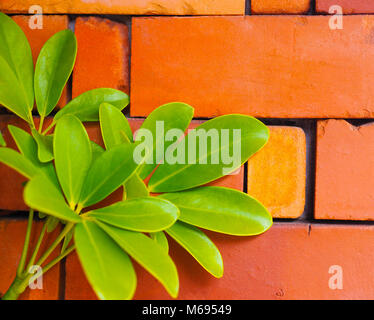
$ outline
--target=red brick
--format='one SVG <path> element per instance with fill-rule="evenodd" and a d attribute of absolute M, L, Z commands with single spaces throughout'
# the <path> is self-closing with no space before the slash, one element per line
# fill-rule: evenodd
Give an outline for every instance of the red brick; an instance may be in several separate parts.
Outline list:
<path fill-rule="evenodd" d="M 22 250 L 26 232 L 27 221 L 23 220 L 8 220 L 4 219 L 0 221 L 0 262 L 1 266 L 0 281 L 0 292 L 5 293 L 12 282 L 15 276 Z M 43 277 L 43 289 L 27 289 L 20 297 L 20 299 L 33 300 L 54 300 L 58 299 L 59 289 L 59 279 L 60 267 L 58 263 L 57 265 L 48 271 Z M 39 235 L 41 228 L 41 223 L 34 223 L 34 226 L 32 234 L 29 254 L 31 254 L 33 248 Z M 49 247 L 56 236 L 56 232 L 53 232 L 41 246 L 40 252 L 44 252 Z"/>
<path fill-rule="evenodd" d="M 310 0 L 251 0 L 251 12 L 254 14 L 269 14 L 290 13 L 305 13 L 309 10 L 310 6 Z"/>
<path fill-rule="evenodd" d="M 68 17 L 63 15 L 60 16 L 56 15 L 52 15 L 48 16 L 44 15 L 43 18 L 43 29 L 31 29 L 29 26 L 29 16 L 12 16 L 13 20 L 19 25 L 25 34 L 31 46 L 33 59 L 35 64 L 40 51 L 46 41 L 52 36 L 59 31 L 64 30 L 68 28 Z M 67 102 L 67 92 L 66 87 L 62 93 L 61 97 L 58 103 L 58 107 L 63 107 Z"/>
<path fill-rule="evenodd" d="M 197 264 L 189 254 L 172 241 L 170 241 L 171 255 L 177 266 L 180 278 L 180 290 L 179 299 L 370 299 L 374 298 L 372 283 L 368 279 L 373 279 L 374 273 L 372 263 L 374 256 L 373 250 L 367 244 L 374 241 L 374 226 L 312 225 L 297 223 L 277 223 L 263 235 L 252 237 L 238 237 L 209 233 L 210 238 L 215 242 L 222 253 L 225 269 L 223 278 L 217 279 L 211 276 Z M 67 265 L 66 299 L 93 299 L 94 295 L 85 280 L 76 257 L 68 257 Z M 138 284 L 135 299 L 170 299 L 167 293 L 153 277 L 136 265 Z M 343 290 L 329 288 L 329 279 L 334 275 L 329 273 L 330 267 L 336 265 L 341 266 L 343 273 Z M 73 278 L 79 283 L 72 283 Z"/>
<path fill-rule="evenodd" d="M 306 145 L 305 134 L 301 128 L 294 127 L 270 126 L 270 137 L 268 142 L 265 147 L 248 160 L 248 193 L 260 201 L 269 211 L 274 218 L 299 218 L 304 211 L 305 201 L 306 169 Z"/>
<path fill-rule="evenodd" d="M 374 124 L 367 124 L 360 127 L 356 127 L 343 120 L 318 121 L 317 140 L 316 187 L 315 206 L 315 218 L 320 219 L 368 220 L 374 220 L 374 204 L 373 200 L 374 178 Z"/>
<path fill-rule="evenodd" d="M 121 0 L 97 0 L 93 1 L 81 0 L 68 0 L 55 2 L 55 0 L 41 0 L 37 3 L 43 8 L 43 13 L 98 14 L 121 14 L 144 15 L 205 15 L 244 14 L 245 4 L 245 0 L 222 0 L 218 1 L 210 0 L 144 0 L 129 0 L 125 1 Z M 0 11 L 11 13 L 27 13 L 30 6 L 35 4 L 35 0 L 20 0 L 16 1 L 0 1 Z"/>
<path fill-rule="evenodd" d="M 91 89 L 103 87 L 119 89 L 129 94 L 128 73 L 129 44 L 128 41 L 128 29 L 126 25 L 99 18 L 90 17 L 88 18 L 77 18 L 75 26 L 75 32 L 78 44 L 78 53 L 73 75 L 73 97 Z"/>
<path fill-rule="evenodd" d="M 374 13 L 374 5 L 373 1 L 363 0 L 316 0 L 316 11 L 319 12 L 328 13 L 331 6 L 338 5 L 342 7 L 343 11 L 344 14 L 365 13 Z"/>
<path fill-rule="evenodd" d="M 145 116 L 158 106 L 171 101 L 183 101 L 195 107 L 195 117 L 210 117 L 230 113 L 241 113 L 259 117 L 374 117 L 374 103 L 372 97 L 374 86 L 372 75 L 374 71 L 374 47 L 370 41 L 374 23 L 374 16 L 350 16 L 344 17 L 344 30 L 329 30 L 328 16 L 247 16 L 245 17 L 184 17 L 134 18 L 132 28 L 131 91 L 131 116 Z"/>

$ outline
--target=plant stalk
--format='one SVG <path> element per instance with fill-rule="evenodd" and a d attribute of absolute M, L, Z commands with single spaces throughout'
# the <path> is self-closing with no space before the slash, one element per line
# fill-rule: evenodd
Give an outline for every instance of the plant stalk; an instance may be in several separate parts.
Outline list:
<path fill-rule="evenodd" d="M 20 262 L 17 269 L 17 275 L 19 278 L 22 274 L 24 269 L 27 256 L 31 233 L 32 225 L 33 222 L 34 210 L 30 208 L 28 222 L 25 240 L 21 257 Z"/>

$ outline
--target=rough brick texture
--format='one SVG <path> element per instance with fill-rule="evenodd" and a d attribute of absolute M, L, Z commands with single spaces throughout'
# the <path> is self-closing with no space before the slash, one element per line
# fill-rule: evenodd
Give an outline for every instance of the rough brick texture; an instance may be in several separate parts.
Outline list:
<path fill-rule="evenodd" d="M 338 5 L 342 7 L 343 11 L 343 13 L 347 14 L 364 13 L 374 13 L 374 2 L 370 0 L 316 0 L 316 11 L 319 12 L 328 13 L 331 6 Z"/>
<path fill-rule="evenodd" d="M 36 3 L 41 6 L 44 13 L 55 13 L 112 14 L 154 15 L 225 15 L 244 14 L 245 4 L 244 0 L 169 0 L 100 0 L 91 1 L 83 0 L 66 0 L 62 1 L 48 0 L 42 0 Z M 28 0 L 12 1 L 4 0 L 0 2 L 0 11 L 11 13 L 28 13 L 29 7 L 36 4 L 34 0 Z"/>
<path fill-rule="evenodd" d="M 329 16 L 248 16 L 246 17 L 234 17 L 134 18 L 132 29 L 131 90 L 131 115 L 136 116 L 144 116 L 158 106 L 170 101 L 183 101 L 196 107 L 195 116 L 210 117 L 228 113 L 242 113 L 260 117 L 374 117 L 374 101 L 371 97 L 374 90 L 372 75 L 374 71 L 374 48 L 370 39 L 374 25 L 374 16 L 350 16 L 344 17 L 344 30 L 330 30 L 328 22 Z"/>
<path fill-rule="evenodd" d="M 21 255 L 27 227 L 27 221 L 23 220 L 0 220 L 0 262 L 1 266 L 0 279 L 0 292 L 5 293 L 14 278 Z M 21 299 L 34 300 L 54 300 L 58 299 L 60 272 L 60 265 L 58 264 L 48 271 L 43 277 L 43 289 L 27 289 L 20 297 Z M 31 238 L 30 247 L 33 248 L 38 237 L 41 227 L 41 223 L 34 223 L 33 231 Z M 55 231 L 50 238 L 46 238 L 42 245 L 40 250 L 43 252 L 51 245 L 51 240 L 57 236 Z M 29 255 L 32 252 L 30 248 Z M 47 263 L 51 260 L 49 259 Z"/>
<path fill-rule="evenodd" d="M 309 0 L 251 0 L 251 12 L 254 14 L 271 14 L 294 13 L 299 13 L 297 14 L 305 13 L 309 10 L 311 1 Z"/>
<path fill-rule="evenodd" d="M 353 126 L 343 120 L 318 121 L 317 150 L 316 178 L 315 217 L 319 219 L 367 220 L 374 220 L 374 204 L 373 200 L 374 178 L 374 124 L 367 124 L 360 127 Z"/>
<path fill-rule="evenodd" d="M 374 242 L 374 226 L 351 226 L 311 225 L 296 223 L 276 223 L 271 229 L 261 236 L 239 238 L 211 233 L 209 235 L 220 249 L 225 265 L 224 278 L 217 280 L 211 276 L 197 264 L 190 255 L 171 240 L 171 255 L 178 267 L 180 278 L 180 290 L 179 299 L 363 299 L 370 299 L 374 297 L 373 284 L 367 279 L 372 279 L 374 275 L 372 264 L 374 254 L 372 248 L 366 244 Z M 86 283 L 80 279 L 84 276 L 76 256 L 70 256 L 67 261 L 66 299 L 94 299 L 95 295 Z M 138 287 L 135 299 L 166 299 L 170 298 L 160 284 L 141 268 L 137 266 Z M 334 281 L 330 280 L 336 273 L 331 266 L 340 266 L 343 272 L 342 279 L 343 289 L 332 289 Z"/>
<path fill-rule="evenodd" d="M 35 64 L 40 51 L 47 40 L 56 33 L 60 31 L 68 28 L 68 17 L 63 15 L 59 16 L 55 15 L 51 15 L 47 16 L 43 16 L 43 24 L 42 29 L 31 29 L 29 26 L 29 16 L 13 16 L 14 21 L 19 25 L 25 34 L 30 44 L 32 52 L 33 59 Z M 66 87 L 62 93 L 61 97 L 57 105 L 62 108 L 67 102 L 67 92 Z"/>
<path fill-rule="evenodd" d="M 278 127 L 272 126 L 270 129 L 270 137 L 268 142 L 262 150 L 249 159 L 248 164 L 248 193 L 260 201 L 269 210 L 273 217 L 280 218 L 297 218 L 303 213 L 305 202 L 306 160 L 306 146 L 305 135 L 302 129 L 295 127 Z"/>
<path fill-rule="evenodd" d="M 76 63 L 74 68 L 72 96 L 75 97 L 80 94 L 91 89 L 102 87 L 119 89 L 129 94 L 129 86 L 128 82 L 129 74 L 128 67 L 129 47 L 127 26 L 121 23 L 116 23 L 106 19 L 102 19 L 93 17 L 88 18 L 80 18 L 76 19 L 75 30 L 79 49 L 77 55 Z"/>

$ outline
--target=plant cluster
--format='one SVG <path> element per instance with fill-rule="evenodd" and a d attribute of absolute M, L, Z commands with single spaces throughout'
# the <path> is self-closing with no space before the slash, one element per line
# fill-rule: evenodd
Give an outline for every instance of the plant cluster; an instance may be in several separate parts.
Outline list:
<path fill-rule="evenodd" d="M 77 51 L 75 35 L 69 30 L 58 32 L 45 43 L 34 67 L 29 44 L 23 32 L 11 18 L 0 12 L 0 103 L 29 124 L 29 132 L 9 124 L 8 129 L 19 151 L 7 147 L 1 136 L 0 161 L 22 174 L 27 180 L 24 190 L 24 201 L 30 208 L 25 244 L 15 279 L 2 299 L 16 299 L 26 288 L 34 275 L 28 272 L 31 265 L 39 265 L 46 272 L 75 249 L 88 279 L 100 299 L 131 299 L 136 287 L 136 275 L 130 257 L 158 279 L 172 297 L 177 297 L 179 288 L 177 269 L 168 252 L 168 241 L 174 240 L 186 250 L 214 277 L 223 276 L 223 261 L 218 248 L 201 229 L 239 236 L 257 235 L 268 229 L 273 221 L 268 212 L 259 202 L 243 192 L 223 187 L 202 186 L 223 176 L 224 163 L 220 162 L 212 164 L 205 161 L 224 149 L 232 152 L 238 143 L 240 147 L 240 162 L 233 170 L 237 169 L 267 142 L 269 133 L 267 127 L 252 117 L 241 115 L 227 115 L 204 122 L 198 128 L 206 130 L 241 129 L 241 139 L 225 141 L 217 148 L 196 149 L 197 163 L 163 163 L 157 156 L 157 150 L 165 150 L 174 144 L 175 148 L 189 138 L 189 134 L 173 141 L 161 141 L 155 138 L 140 162 L 134 162 L 133 151 L 141 142 L 135 140 L 128 121 L 122 112 L 129 102 L 128 96 L 121 91 L 105 88 L 91 90 L 81 94 L 51 116 L 73 69 Z M 169 103 L 154 110 L 140 127 L 155 133 L 158 120 L 165 124 L 165 130 L 178 129 L 185 133 L 193 117 L 193 107 L 183 103 Z M 99 121 L 105 149 L 91 141 L 83 124 L 90 121 Z M 29 246 L 35 212 L 43 224 L 37 243 L 30 254 Z M 39 252 L 44 236 L 57 228 L 61 231 L 44 253 Z M 107 206 L 101 205 L 102 201 L 119 188 L 123 188 L 123 200 Z M 47 260 L 56 249 L 59 253 L 53 260 Z M 33 117 L 34 103 L 39 117 Z M 158 161 L 147 161 L 151 156 Z"/>

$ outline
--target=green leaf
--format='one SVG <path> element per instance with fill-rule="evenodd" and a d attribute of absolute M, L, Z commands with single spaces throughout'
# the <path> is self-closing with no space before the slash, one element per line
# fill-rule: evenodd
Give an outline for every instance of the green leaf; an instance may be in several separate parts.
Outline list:
<path fill-rule="evenodd" d="M 61 248 L 61 251 L 59 252 L 63 253 L 68 247 L 68 246 L 72 239 L 74 233 L 74 229 L 71 229 L 66 235 L 64 239 L 63 244 Z"/>
<path fill-rule="evenodd" d="M 47 233 L 49 233 L 53 232 L 59 223 L 59 219 L 55 218 L 57 217 L 49 216 L 46 221 L 47 229 Z"/>
<path fill-rule="evenodd" d="M 60 219 L 65 220 L 72 222 L 80 222 L 81 220 L 80 216 L 76 213 L 70 209 L 66 203 L 61 190 L 57 189 L 55 185 L 44 175 L 37 175 L 28 182 L 24 190 L 24 200 L 26 204 L 30 207 L 34 209 L 42 212 L 56 217 Z"/>
<path fill-rule="evenodd" d="M 0 12 L 0 103 L 20 117 L 30 123 L 33 123 L 31 112 L 34 102 L 34 92 L 33 83 L 34 69 L 30 45 L 25 35 L 19 26 L 8 16 Z"/>
<path fill-rule="evenodd" d="M 172 102 L 161 106 L 154 110 L 144 121 L 140 129 L 145 129 L 152 133 L 153 138 L 150 145 L 146 144 L 152 152 L 150 152 L 144 163 L 140 168 L 138 174 L 144 180 L 164 158 L 164 152 L 174 141 L 164 141 L 164 136 L 159 132 L 167 132 L 172 129 L 184 132 L 186 130 L 192 119 L 194 111 L 194 108 L 184 103 L 176 102 Z M 161 151 L 158 154 L 157 150 Z"/>
<path fill-rule="evenodd" d="M 218 278 L 222 277 L 223 273 L 223 263 L 221 255 L 218 249 L 212 241 L 199 229 L 195 227 L 182 222 L 176 222 L 173 226 L 165 231 L 194 257 L 206 270 L 214 276 Z"/>
<path fill-rule="evenodd" d="M 57 175 L 66 198 L 71 208 L 74 208 L 80 198 L 82 187 L 90 167 L 92 159 L 92 155 L 91 144 L 86 131 L 82 123 L 75 116 L 67 115 L 60 119 L 57 123 L 55 130 L 53 143 L 55 159 L 55 164 Z"/>
<path fill-rule="evenodd" d="M 263 147 L 268 140 L 269 132 L 268 128 L 258 120 L 249 116 L 233 114 L 219 117 L 205 122 L 189 133 L 181 143 L 182 153 L 183 159 L 182 163 L 171 164 L 167 163 L 161 164 L 152 176 L 149 182 L 148 187 L 151 192 L 172 192 L 184 190 L 199 186 L 215 180 L 236 170 L 252 155 Z M 206 141 L 205 148 L 200 148 L 200 141 Z M 196 137 L 201 134 L 201 139 Z M 210 134 L 212 138 L 207 138 Z"/>
<path fill-rule="evenodd" d="M 92 165 L 88 173 L 83 186 L 80 201 L 80 207 L 86 207 L 97 203 L 105 198 L 118 188 L 134 173 L 138 166 L 138 165 L 133 159 L 133 152 L 134 146 L 129 144 L 127 145 L 120 145 L 110 150 L 105 151 Z"/>
<path fill-rule="evenodd" d="M 103 140 L 107 150 L 111 149 L 116 146 L 121 144 L 130 143 L 133 141 L 133 135 L 128 121 L 121 111 L 115 107 L 107 103 L 103 103 L 100 107 L 100 123 Z M 149 195 L 148 189 L 140 177 L 135 172 L 127 181 L 124 185 L 124 188 L 126 199 L 130 199 L 140 197 L 145 197 Z"/>
<path fill-rule="evenodd" d="M 228 188 L 218 187 L 199 187 L 191 190 L 173 193 L 162 194 L 158 197 L 168 200 L 176 205 L 180 210 L 180 215 L 179 220 L 205 229 L 228 234 L 240 236 L 245 236 L 261 234 L 269 228 L 272 224 L 272 217 L 263 205 L 253 198 L 242 192 Z"/>
<path fill-rule="evenodd" d="M 48 135 L 48 136 L 40 134 L 37 130 L 33 128 L 31 131 L 34 138 L 37 144 L 38 150 L 37 154 L 40 161 L 40 162 L 44 163 L 52 161 L 54 159 L 53 150 L 53 137 L 52 135 Z"/>
<path fill-rule="evenodd" d="M 132 200 L 122 201 L 106 207 L 88 212 L 87 215 L 114 226 L 125 229 L 143 232 L 155 232 L 160 231 L 169 227 L 178 219 L 179 211 L 177 207 L 168 201 L 152 197 L 148 197 L 144 198 L 137 198 Z"/>
<path fill-rule="evenodd" d="M 162 248 L 150 238 L 141 233 L 137 232 L 129 231 L 113 227 L 96 221 L 99 226 L 124 250 L 135 260 L 157 279 L 158 279 L 172 297 L 177 297 L 179 289 L 179 283 L 177 270 L 172 260 L 163 248 Z"/>
<path fill-rule="evenodd" d="M 63 116 L 69 114 L 74 115 L 83 122 L 88 121 L 99 121 L 99 108 L 102 103 L 106 102 L 111 104 L 120 110 L 121 110 L 127 106 L 129 102 L 129 98 L 128 95 L 118 90 L 107 88 L 100 88 L 87 91 L 70 101 L 66 106 L 56 113 L 54 120 L 55 122 Z"/>
<path fill-rule="evenodd" d="M 137 173 L 135 173 L 128 179 L 124 185 L 124 187 L 125 199 L 128 200 L 142 197 L 146 197 L 149 196 L 149 192 L 147 187 L 143 180 L 141 179 Z"/>
<path fill-rule="evenodd" d="M 105 150 L 105 149 L 101 147 L 101 146 L 96 143 L 92 141 L 90 141 L 91 145 L 92 153 L 92 163 L 98 158 L 102 155 Z"/>
<path fill-rule="evenodd" d="M 19 150 L 27 159 L 31 161 L 34 166 L 43 173 L 58 187 L 59 185 L 54 167 L 52 162 L 43 163 L 39 160 L 38 153 L 38 147 L 36 142 L 30 134 L 23 130 L 15 126 L 9 125 L 8 128 Z"/>
<path fill-rule="evenodd" d="M 128 122 L 126 118 L 120 110 L 114 106 L 108 103 L 104 103 L 100 105 L 99 116 L 100 120 L 100 124 L 103 140 L 105 145 L 108 150 L 112 148 L 117 145 L 124 143 L 125 136 L 131 143 L 133 140 L 132 132 Z M 122 132 L 126 134 L 124 136 Z"/>
<path fill-rule="evenodd" d="M 39 172 L 38 171 L 37 169 L 30 160 L 29 160 L 23 155 L 10 148 L 0 148 L 0 162 L 1 162 L 12 168 L 27 178 L 30 179 Z"/>
<path fill-rule="evenodd" d="M 136 275 L 130 259 L 126 253 L 100 228 L 94 222 L 88 221 L 82 221 L 82 223 L 77 224 L 75 228 L 74 237 L 77 253 L 87 278 L 96 294 L 100 299 L 115 300 L 132 299 L 136 288 Z"/>
<path fill-rule="evenodd" d="M 35 90 L 35 96 L 38 112 L 42 118 L 50 114 L 59 100 L 66 83 L 73 69 L 77 51 L 77 42 L 74 33 L 70 30 L 66 29 L 55 34 L 50 38 L 49 38 L 42 48 L 38 57 L 35 68 L 34 86 Z"/>
<path fill-rule="evenodd" d="M 2 147 L 6 147 L 6 145 L 7 145 L 5 140 L 4 139 L 3 135 L 2 134 L 0 130 L 0 146 Z"/>
<path fill-rule="evenodd" d="M 167 254 L 169 250 L 168 240 L 164 232 L 162 231 L 158 231 L 160 232 L 150 233 L 150 237 L 159 245 L 164 249 Z"/>

